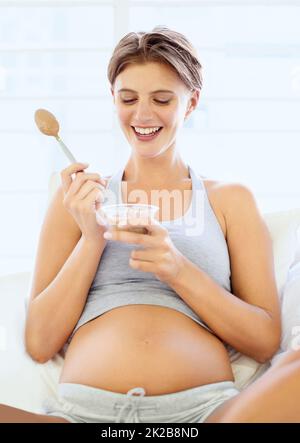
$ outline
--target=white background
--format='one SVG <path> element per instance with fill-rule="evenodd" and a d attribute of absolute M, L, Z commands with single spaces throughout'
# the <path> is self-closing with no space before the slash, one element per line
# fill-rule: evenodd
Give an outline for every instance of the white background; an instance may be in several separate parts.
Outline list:
<path fill-rule="evenodd" d="M 204 85 L 198 109 L 193 113 L 179 137 L 180 150 L 184 159 L 200 174 L 218 179 L 242 182 L 252 189 L 262 210 L 267 211 L 300 206 L 300 178 L 298 173 L 300 160 L 300 1 L 165 1 L 74 1 L 70 0 L 0 1 L 0 212 L 0 274 L 32 270 L 40 228 L 46 208 L 48 180 L 53 171 L 59 171 L 68 165 L 55 140 L 38 133 L 32 116 L 37 108 L 46 108 L 53 112 L 61 123 L 60 135 L 78 160 L 90 163 L 89 170 L 108 175 L 116 171 L 129 155 L 130 149 L 115 119 L 106 72 L 109 59 L 115 44 L 129 31 L 149 31 L 156 25 L 165 25 L 185 34 L 196 48 L 203 67 Z"/>

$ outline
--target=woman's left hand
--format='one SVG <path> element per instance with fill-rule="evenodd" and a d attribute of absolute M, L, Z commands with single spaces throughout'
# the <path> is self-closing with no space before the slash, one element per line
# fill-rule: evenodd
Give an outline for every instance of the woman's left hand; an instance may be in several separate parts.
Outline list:
<path fill-rule="evenodd" d="M 155 219 L 151 219 L 151 221 L 139 222 L 138 226 L 143 226 L 147 228 L 148 234 L 144 234 L 119 230 L 108 230 L 103 236 L 109 240 L 119 241 L 131 244 L 138 244 L 144 248 L 132 250 L 129 262 L 130 267 L 145 272 L 152 272 L 159 280 L 168 284 L 174 283 L 177 279 L 184 265 L 184 257 L 174 245 L 169 236 L 168 230 Z M 107 237 L 108 232 L 112 237 Z"/>

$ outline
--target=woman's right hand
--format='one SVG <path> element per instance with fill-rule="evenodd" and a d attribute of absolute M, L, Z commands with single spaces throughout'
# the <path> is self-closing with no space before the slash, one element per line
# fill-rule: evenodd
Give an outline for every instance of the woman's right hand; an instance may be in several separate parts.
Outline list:
<path fill-rule="evenodd" d="M 102 179 L 100 175 L 96 173 L 85 173 L 84 170 L 89 166 L 82 163 L 74 163 L 62 170 L 61 173 L 62 186 L 64 194 L 63 203 L 65 207 L 71 214 L 80 228 L 83 237 L 88 240 L 96 241 L 103 237 L 103 233 L 105 230 L 105 225 L 100 226 L 96 219 L 96 212 L 99 208 L 104 198 L 103 191 L 106 186 L 106 180 Z M 75 174 L 75 179 L 72 179 L 72 174 Z"/>

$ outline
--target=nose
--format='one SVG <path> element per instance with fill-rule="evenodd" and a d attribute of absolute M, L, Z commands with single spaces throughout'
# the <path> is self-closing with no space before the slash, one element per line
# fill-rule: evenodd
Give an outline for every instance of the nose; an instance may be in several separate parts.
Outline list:
<path fill-rule="evenodd" d="M 141 101 L 137 104 L 135 112 L 135 121 L 142 123 L 145 123 L 152 120 L 153 114 L 151 107 L 149 104 Z"/>

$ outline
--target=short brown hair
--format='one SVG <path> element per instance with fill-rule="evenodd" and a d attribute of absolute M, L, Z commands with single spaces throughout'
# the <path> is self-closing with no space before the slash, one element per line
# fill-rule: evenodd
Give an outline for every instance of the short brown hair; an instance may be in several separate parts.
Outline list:
<path fill-rule="evenodd" d="M 201 90 L 202 86 L 202 66 L 200 63 L 195 49 L 185 36 L 164 26 L 157 26 L 150 32 L 131 32 L 125 35 L 119 42 L 115 48 L 109 63 L 107 73 L 108 79 L 113 89 L 116 77 L 130 64 L 143 64 L 149 62 L 157 62 L 164 63 L 173 68 L 190 91 Z"/>

